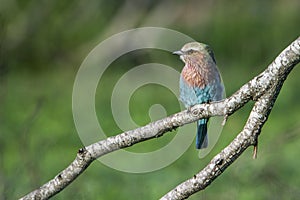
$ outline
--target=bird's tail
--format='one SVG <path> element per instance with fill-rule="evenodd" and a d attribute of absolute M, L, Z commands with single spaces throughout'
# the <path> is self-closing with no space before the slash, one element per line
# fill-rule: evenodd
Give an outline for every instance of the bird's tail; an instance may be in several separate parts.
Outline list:
<path fill-rule="evenodd" d="M 208 119 L 202 119 L 197 122 L 197 127 L 196 144 L 196 148 L 198 149 L 202 149 L 207 147 L 208 145 L 207 131 L 207 127 Z"/>

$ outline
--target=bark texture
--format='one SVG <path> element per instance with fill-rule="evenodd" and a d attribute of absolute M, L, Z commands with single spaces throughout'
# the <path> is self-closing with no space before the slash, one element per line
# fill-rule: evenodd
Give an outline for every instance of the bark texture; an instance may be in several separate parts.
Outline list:
<path fill-rule="evenodd" d="M 251 100 L 256 102 L 243 129 L 231 143 L 212 159 L 208 165 L 196 175 L 182 183 L 161 198 L 165 200 L 170 199 L 184 199 L 197 192 L 204 189 L 216 178 L 250 146 L 255 146 L 254 157 L 256 154 L 258 137 L 264 124 L 267 120 L 270 112 L 285 80 L 292 69 L 300 60 L 300 37 L 293 42 L 268 66 L 266 70 L 251 80 L 243 86 L 231 96 L 221 101 L 210 104 L 201 104 L 193 106 L 190 112 L 186 110 L 136 129 L 125 132 L 90 145 L 79 150 L 75 159 L 70 165 L 48 182 L 21 198 L 22 199 L 47 199 L 61 191 L 80 175 L 94 160 L 101 156 L 119 149 L 128 147 L 140 142 L 156 137 L 160 137 L 165 133 L 185 124 L 191 123 L 200 119 L 215 116 L 229 116 L 244 105 Z"/>

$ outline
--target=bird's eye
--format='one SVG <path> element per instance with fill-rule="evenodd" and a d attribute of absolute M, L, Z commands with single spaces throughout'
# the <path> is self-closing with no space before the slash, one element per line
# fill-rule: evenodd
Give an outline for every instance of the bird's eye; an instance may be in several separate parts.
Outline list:
<path fill-rule="evenodd" d="M 187 54 L 191 54 L 195 52 L 193 49 L 191 49 L 187 51 Z"/>

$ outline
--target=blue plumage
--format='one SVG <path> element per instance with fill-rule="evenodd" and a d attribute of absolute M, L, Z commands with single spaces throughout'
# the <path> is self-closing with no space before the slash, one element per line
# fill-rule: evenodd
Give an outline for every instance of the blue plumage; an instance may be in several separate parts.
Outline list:
<path fill-rule="evenodd" d="M 197 127 L 196 144 L 196 148 L 199 149 L 206 148 L 208 146 L 207 129 L 207 125 L 208 119 L 202 119 L 197 122 Z"/>
<path fill-rule="evenodd" d="M 173 53 L 180 55 L 180 58 L 184 61 L 185 65 L 181 73 L 180 80 L 180 99 L 187 109 L 196 104 L 205 103 L 221 100 L 223 95 L 223 87 L 220 75 L 216 65 L 215 59 L 212 51 L 207 45 L 195 42 L 185 44 L 181 50 Z M 206 148 L 208 145 L 207 132 L 207 127 L 208 119 L 200 119 L 197 123 L 196 148 L 199 149 Z"/>
<path fill-rule="evenodd" d="M 184 103 L 185 107 L 189 108 L 190 107 L 196 104 L 202 103 L 206 103 L 210 101 L 214 98 L 213 92 L 214 87 L 207 86 L 202 89 L 201 89 L 197 87 L 190 87 L 183 78 L 184 77 L 180 76 L 180 100 Z M 205 148 L 208 146 L 207 131 L 207 127 L 208 119 L 202 119 L 197 122 L 196 148 L 199 149 Z"/>

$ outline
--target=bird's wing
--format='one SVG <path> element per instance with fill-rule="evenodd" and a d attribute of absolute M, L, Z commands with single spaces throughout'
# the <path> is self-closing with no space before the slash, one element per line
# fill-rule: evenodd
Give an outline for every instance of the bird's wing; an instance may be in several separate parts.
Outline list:
<path fill-rule="evenodd" d="M 195 92 L 194 87 L 191 87 L 181 76 L 180 79 L 180 101 L 182 101 L 185 106 L 187 108 L 192 106 L 198 103 L 198 99 Z"/>

